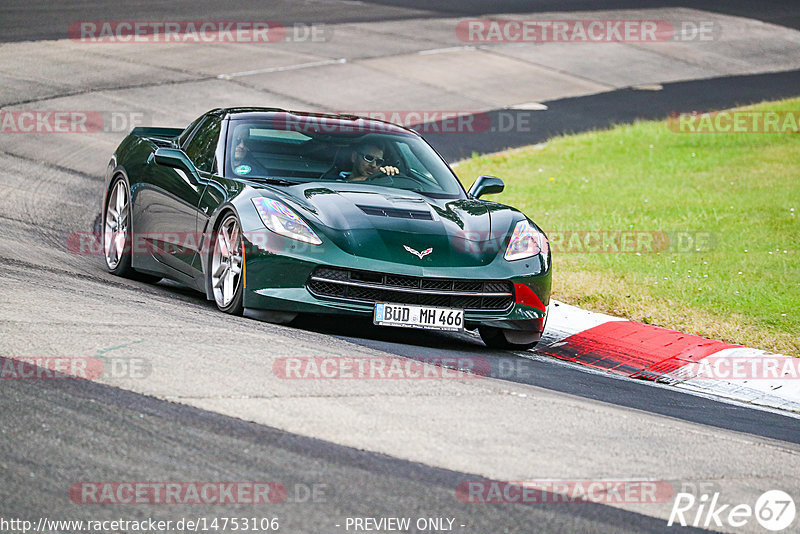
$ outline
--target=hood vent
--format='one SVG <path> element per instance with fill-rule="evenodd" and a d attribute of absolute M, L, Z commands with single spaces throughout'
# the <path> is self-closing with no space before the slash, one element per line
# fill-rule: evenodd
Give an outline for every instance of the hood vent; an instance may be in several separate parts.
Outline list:
<path fill-rule="evenodd" d="M 420 220 L 433 220 L 432 214 L 427 210 L 413 210 L 397 208 L 390 208 L 371 206 L 357 205 L 357 207 L 363 211 L 367 215 Z"/>

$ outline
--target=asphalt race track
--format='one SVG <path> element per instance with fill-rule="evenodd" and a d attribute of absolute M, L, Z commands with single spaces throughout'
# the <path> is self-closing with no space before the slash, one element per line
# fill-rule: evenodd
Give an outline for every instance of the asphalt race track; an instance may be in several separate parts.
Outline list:
<path fill-rule="evenodd" d="M 91 133 L 0 132 L 0 372 L 20 358 L 86 358 L 103 364 L 104 374 L 91 379 L 0 380 L 0 533 L 23 531 L 9 520 L 165 520 L 235 518 L 278 519 L 280 533 L 382 532 L 672 532 L 667 523 L 678 492 L 752 506 L 764 492 L 777 488 L 800 500 L 800 419 L 794 414 L 756 408 L 581 369 L 531 351 L 526 354 L 488 350 L 476 335 L 380 329 L 366 322 L 305 316 L 289 327 L 224 315 L 200 295 L 169 281 L 151 285 L 108 275 L 101 256 L 73 246 L 97 222 L 107 159 L 132 125 L 182 126 L 210 108 L 246 104 L 313 110 L 472 110 L 488 114 L 494 126 L 503 113 L 527 129 L 425 135 L 449 159 L 542 141 L 553 135 L 692 109 L 719 108 L 800 94 L 800 6 L 795 2 L 698 2 L 690 8 L 679 2 L 394 2 L 317 1 L 233 2 L 77 2 L 57 4 L 8 0 L 0 8 L 0 104 L 2 111 L 77 110 L 98 112 L 107 123 Z M 574 43 L 474 46 L 455 39 L 458 20 L 498 14 L 531 18 L 536 15 L 712 21 L 723 29 L 713 42 L 592 45 L 577 52 Z M 74 22 L 106 20 L 266 20 L 324 28 L 324 39 L 274 43 L 86 44 L 69 39 L 67 27 Z M 274 370 L 287 357 L 354 357 L 456 362 L 465 358 L 487 363 L 489 375 L 468 379 L 444 368 L 431 380 L 286 380 Z M 280 502 L 221 504 L 91 504 L 80 492 L 91 484 L 149 483 L 274 483 L 286 491 Z M 559 502 L 559 491 L 543 490 L 536 502 L 470 503 L 462 500 L 464 483 L 497 488 L 510 480 L 563 484 L 620 481 L 655 484 L 657 499 L 608 497 L 591 502 Z M 754 518 L 741 527 L 704 523 L 696 530 L 766 532 Z M 130 526 L 92 530 L 72 526 L 41 528 L 45 532 L 134 532 Z M 363 520 L 391 517 L 423 522 L 403 530 Z M 173 528 L 145 532 L 195 531 Z"/>

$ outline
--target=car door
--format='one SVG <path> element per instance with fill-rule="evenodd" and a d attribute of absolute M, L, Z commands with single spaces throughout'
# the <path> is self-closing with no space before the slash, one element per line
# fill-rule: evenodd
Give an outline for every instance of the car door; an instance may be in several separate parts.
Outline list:
<path fill-rule="evenodd" d="M 174 277 L 195 285 L 196 280 L 202 278 L 197 266 L 197 257 L 203 245 L 203 241 L 197 232 L 198 206 L 210 176 L 216 171 L 216 154 L 221 128 L 221 116 L 209 115 L 199 125 L 181 147 L 193 164 L 194 168 L 184 169 L 166 166 L 152 162 L 152 182 L 157 186 L 153 195 L 158 197 L 151 200 L 151 212 L 148 218 L 151 222 L 150 232 L 154 240 L 154 256 L 160 262 L 177 271 Z"/>

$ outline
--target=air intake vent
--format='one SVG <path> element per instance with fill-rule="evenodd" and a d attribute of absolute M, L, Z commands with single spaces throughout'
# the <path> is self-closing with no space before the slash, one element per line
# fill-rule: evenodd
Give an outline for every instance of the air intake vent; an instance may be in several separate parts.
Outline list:
<path fill-rule="evenodd" d="M 365 214 L 373 216 L 379 216 L 397 218 L 421 220 L 432 220 L 433 218 L 429 210 L 412 210 L 396 208 L 388 208 L 369 206 L 357 205 Z"/>
<path fill-rule="evenodd" d="M 460 308 L 470 311 L 491 312 L 507 312 L 515 302 L 512 282 L 499 280 L 475 280 L 420 277 L 365 271 L 326 267 L 318 267 L 312 274 L 307 283 L 308 290 L 317 297 L 364 303 L 387 302 L 402 303 L 429 306 L 442 306 Z"/>

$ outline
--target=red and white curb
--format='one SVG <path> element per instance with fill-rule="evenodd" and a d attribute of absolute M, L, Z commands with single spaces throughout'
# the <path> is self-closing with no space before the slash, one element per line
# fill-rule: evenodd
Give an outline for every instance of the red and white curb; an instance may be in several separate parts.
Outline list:
<path fill-rule="evenodd" d="M 696 392 L 772 408 L 800 413 L 800 359 L 709 339 L 585 310 L 552 300 L 545 332 L 535 351 L 552 357 L 631 378 L 649 380 Z"/>

